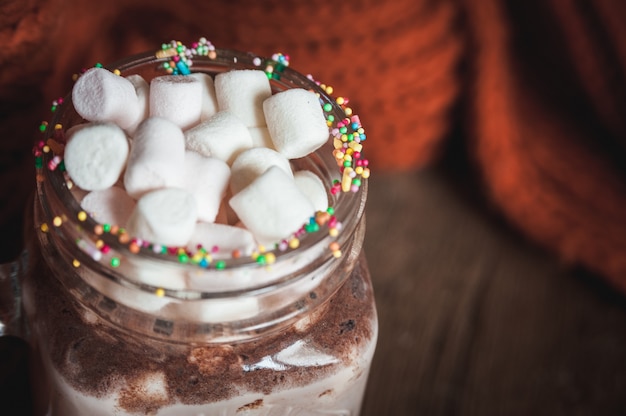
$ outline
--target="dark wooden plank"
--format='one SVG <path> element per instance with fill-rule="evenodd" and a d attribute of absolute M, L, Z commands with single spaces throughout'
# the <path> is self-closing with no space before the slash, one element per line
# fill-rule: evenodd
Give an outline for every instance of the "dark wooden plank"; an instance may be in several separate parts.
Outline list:
<path fill-rule="evenodd" d="M 624 298 L 584 272 L 566 269 L 550 255 L 525 241 L 471 198 L 437 171 L 406 174 L 379 173 L 371 178 L 368 211 L 368 232 L 365 244 L 376 291 L 380 322 L 380 336 L 363 411 L 363 416 L 388 414 L 401 415 L 621 414 L 626 413 L 626 308 Z"/>

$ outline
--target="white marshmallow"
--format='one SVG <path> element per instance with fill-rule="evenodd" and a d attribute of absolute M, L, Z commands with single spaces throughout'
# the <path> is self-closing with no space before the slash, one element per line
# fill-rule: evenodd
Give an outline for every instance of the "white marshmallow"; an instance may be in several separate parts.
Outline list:
<path fill-rule="evenodd" d="M 105 121 L 115 123 L 123 129 L 127 128 L 135 122 L 139 114 L 139 107 L 135 90 L 131 82 L 125 78 L 114 74 L 103 68 L 95 67 L 88 70 L 77 79 L 72 91 L 72 101 L 77 113 L 87 120 L 92 121 Z"/>
<path fill-rule="evenodd" d="M 85 190 L 99 190 L 108 188 L 115 184 L 124 169 L 129 152 L 128 140 L 123 130 L 113 123 L 107 122 L 103 123 L 99 122 L 80 126 L 73 130 L 69 136 L 64 153 L 64 161 L 66 169 L 72 180 L 77 186 Z"/>
<path fill-rule="evenodd" d="M 313 204 L 316 211 L 326 211 L 328 207 L 328 198 L 325 186 L 320 178 L 312 172 L 307 170 L 302 170 L 294 173 L 294 180 L 297 186 L 303 194 L 305 194 Z"/>
<path fill-rule="evenodd" d="M 141 75 L 133 74 L 125 78 L 133 84 L 137 96 L 138 112 L 136 120 L 124 129 L 132 136 L 135 133 L 136 129 L 141 122 L 149 117 L 149 106 L 150 88 L 148 83 Z"/>
<path fill-rule="evenodd" d="M 231 179 L 230 188 L 234 195 L 250 184 L 270 167 L 275 166 L 280 168 L 291 178 L 293 178 L 291 167 L 288 159 L 281 154 L 274 150 L 266 148 L 252 148 L 243 152 L 236 158 L 231 167 Z"/>
<path fill-rule="evenodd" d="M 130 235 L 150 242 L 168 246 L 185 246 L 193 233 L 197 219 L 197 204 L 194 197 L 188 191 L 177 188 L 164 188 L 147 193 L 139 199 L 135 208 L 128 221 L 127 229 Z"/>
<path fill-rule="evenodd" d="M 272 95 L 271 87 L 267 76 L 262 70 L 235 70 L 217 74 L 214 81 L 217 100 L 220 110 L 226 110 L 231 112 L 241 119 L 247 127 L 265 126 L 266 124 L 263 112 L 263 102 Z"/>
<path fill-rule="evenodd" d="M 164 75 L 152 79 L 150 86 L 150 116 L 166 118 L 184 130 L 189 128 L 196 124 L 200 121 L 202 106 L 202 86 L 200 82 L 197 78 L 180 75 Z"/>
<path fill-rule="evenodd" d="M 198 219 L 202 221 L 214 222 L 218 213 L 222 199 L 224 196 L 230 180 L 230 167 L 224 162 L 216 158 L 206 157 L 199 154 L 193 151 L 185 151 L 185 175 L 183 188 L 189 191 L 195 197 L 198 207 Z"/>
<path fill-rule="evenodd" d="M 250 127 L 249 130 L 252 140 L 252 147 L 262 147 L 269 148 L 275 150 L 268 128 L 266 126 L 262 127 Z"/>
<path fill-rule="evenodd" d="M 82 199 L 81 204 L 82 209 L 84 210 L 99 223 L 115 225 L 125 228 L 128 220 L 135 206 L 135 200 L 130 197 L 123 189 L 117 186 L 113 186 L 103 190 L 93 191 L 88 194 Z"/>
<path fill-rule="evenodd" d="M 202 103 L 200 121 L 204 121 L 213 115 L 218 112 L 218 106 L 213 78 L 205 73 L 200 72 L 191 74 L 188 76 L 198 79 L 202 87 Z"/>
<path fill-rule="evenodd" d="M 185 145 L 184 136 L 180 128 L 172 122 L 162 118 L 151 117 L 141 123 L 138 127 L 133 140 L 124 177 L 124 185 L 128 193 L 134 198 L 138 198 L 143 194 L 151 190 L 168 187 L 178 187 L 182 186 L 184 175 Z"/>
<path fill-rule="evenodd" d="M 205 121 L 190 129 L 185 132 L 186 147 L 203 155 L 217 158 L 226 162 L 230 165 L 238 154 L 247 149 L 252 148 L 252 141 L 249 131 L 239 118 L 228 111 L 220 111 Z"/>
<path fill-rule="evenodd" d="M 256 246 L 252 233 L 244 228 L 229 225 L 213 223 L 200 222 L 196 224 L 194 232 L 191 236 L 187 247 L 192 252 L 196 251 L 200 245 L 214 256 L 214 258 L 228 258 L 236 249 L 243 255 L 248 255 L 252 253 Z M 217 248 L 218 252 L 213 252 L 213 248 Z"/>
<path fill-rule="evenodd" d="M 329 138 L 329 131 L 319 99 L 315 93 L 301 88 L 293 88 L 278 93 L 265 100 L 263 107 L 268 128 L 275 148 L 289 159 L 304 157 L 321 147 Z"/>
<path fill-rule="evenodd" d="M 305 224 L 314 213 L 314 207 L 305 195 L 298 189 L 293 180 L 280 168 L 272 166 L 252 183 L 230 199 L 229 203 L 244 225 L 252 232 L 259 244 L 268 244 L 275 243 L 295 232 Z"/>

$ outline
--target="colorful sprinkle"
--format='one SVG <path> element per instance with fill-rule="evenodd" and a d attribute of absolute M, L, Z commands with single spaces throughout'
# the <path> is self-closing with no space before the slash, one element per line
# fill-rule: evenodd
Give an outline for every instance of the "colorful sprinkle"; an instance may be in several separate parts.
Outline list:
<path fill-rule="evenodd" d="M 189 263 L 190 259 L 187 253 L 181 253 L 179 254 L 178 255 L 178 261 L 183 264 Z"/>
<path fill-rule="evenodd" d="M 135 242 L 137 241 L 132 241 L 129 245 L 129 251 L 134 254 L 135 254 L 139 253 L 140 249 L 140 246 Z"/>
<path fill-rule="evenodd" d="M 215 60 L 216 54 L 215 47 L 206 38 L 202 37 L 198 41 L 193 43 L 189 48 L 178 41 L 172 41 L 161 46 L 161 50 L 157 51 L 155 55 L 158 58 L 171 58 L 170 60 L 163 63 L 162 67 L 168 74 L 179 75 L 187 75 L 191 73 L 190 67 L 193 65 L 193 57 L 198 56 L 205 56 Z"/>
<path fill-rule="evenodd" d="M 275 253 L 269 252 L 265 254 L 265 258 L 266 264 L 270 265 L 274 263 L 275 263 L 276 259 Z"/>
<path fill-rule="evenodd" d="M 332 254 L 335 258 L 338 258 L 342 256 L 342 253 L 339 245 L 337 242 L 333 242 L 329 244 L 329 248 Z"/>
<path fill-rule="evenodd" d="M 289 64 L 290 59 L 288 55 L 285 55 L 281 53 L 275 53 L 266 61 L 265 72 L 269 79 L 280 80 L 281 76 L 285 69 Z"/>
<path fill-rule="evenodd" d="M 296 249 L 299 247 L 300 243 L 299 239 L 295 238 L 294 238 L 290 240 L 288 244 L 291 249 Z"/>

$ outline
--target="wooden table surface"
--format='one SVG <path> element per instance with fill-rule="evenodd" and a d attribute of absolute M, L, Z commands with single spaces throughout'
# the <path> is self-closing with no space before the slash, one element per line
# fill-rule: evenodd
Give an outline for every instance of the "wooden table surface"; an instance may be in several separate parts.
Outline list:
<path fill-rule="evenodd" d="M 380 335 L 362 415 L 626 415 L 626 300 L 593 276 L 580 270 L 569 269 L 510 229 L 478 198 L 471 182 L 462 178 L 465 172 L 433 171 L 404 174 L 375 174 L 371 177 L 366 248 L 374 284 L 380 322 Z"/>
<path fill-rule="evenodd" d="M 462 170 L 451 170 L 444 167 L 420 172 L 398 173 L 374 172 L 370 182 L 365 246 L 375 287 L 380 324 L 380 334 L 363 409 L 362 416 L 403 415 L 626 415 L 626 300 L 595 277 L 580 270 L 569 270 L 547 253 L 527 242 L 487 208 Z M 0 344 L 0 395 L 3 402 L 28 402 L 29 398 L 24 392 L 24 356 L 6 340 Z"/>

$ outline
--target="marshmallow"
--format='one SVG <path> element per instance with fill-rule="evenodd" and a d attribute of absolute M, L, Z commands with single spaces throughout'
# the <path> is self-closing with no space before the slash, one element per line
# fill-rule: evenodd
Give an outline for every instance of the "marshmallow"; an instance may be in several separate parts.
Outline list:
<path fill-rule="evenodd" d="M 299 88 L 293 88 L 275 94 L 266 100 L 263 104 L 267 126 L 275 148 L 289 159 L 304 157 L 321 147 L 329 138 L 329 129 L 322 110 L 319 99 L 315 93 Z"/>
<path fill-rule="evenodd" d="M 200 121 L 204 121 L 213 115 L 218 112 L 218 107 L 213 78 L 205 73 L 200 72 L 191 74 L 188 76 L 198 79 L 202 87 L 202 100 Z"/>
<path fill-rule="evenodd" d="M 129 152 L 128 140 L 122 129 L 110 122 L 102 123 L 98 122 L 80 126 L 71 131 L 64 152 L 64 161 L 66 169 L 72 180 L 76 185 L 85 190 L 100 190 L 108 188 L 115 184 L 123 171 Z"/>
<path fill-rule="evenodd" d="M 184 171 L 185 149 L 184 136 L 180 128 L 167 119 L 151 117 L 141 123 L 138 127 L 133 140 L 124 177 L 124 185 L 128 194 L 137 199 L 143 194 L 151 190 L 168 187 L 179 187 L 183 184 Z"/>
<path fill-rule="evenodd" d="M 72 91 L 72 102 L 77 113 L 88 121 L 101 121 L 112 122 L 125 129 L 133 124 L 137 119 L 140 111 L 134 86 L 130 81 L 103 68 L 95 67 L 88 70 L 77 79 Z"/>
<path fill-rule="evenodd" d="M 194 232 L 190 238 L 188 245 L 188 249 L 193 253 L 200 246 L 210 252 L 214 258 L 228 258 L 234 251 L 238 251 L 242 255 L 247 255 L 252 253 L 256 246 L 252 233 L 244 228 L 223 224 L 200 222 L 196 224 Z"/>
<path fill-rule="evenodd" d="M 292 179 L 293 175 L 290 164 L 288 159 L 281 154 L 274 150 L 266 148 L 253 148 L 243 152 L 236 158 L 231 167 L 231 181 L 230 188 L 234 195 L 247 186 L 267 170 L 270 166 L 276 166 L 280 168 Z"/>
<path fill-rule="evenodd" d="M 237 155 L 243 151 L 252 147 L 252 141 L 249 131 L 239 118 L 228 111 L 220 111 L 205 121 L 185 132 L 186 147 L 199 153 L 205 156 L 211 156 L 219 159 L 231 164 Z"/>
<path fill-rule="evenodd" d="M 297 187 L 292 179 L 280 167 L 272 166 L 253 182 L 230 199 L 229 203 L 242 222 L 252 233 L 260 244 L 270 244 L 275 243 L 287 237 L 301 228 L 310 218 L 314 213 L 314 207 L 308 199 Z"/>
<path fill-rule="evenodd" d="M 177 188 L 164 188 L 147 193 L 139 199 L 135 208 L 128 221 L 127 229 L 130 235 L 150 242 L 168 246 L 185 246 L 193 233 L 197 219 L 197 204 L 194 197 L 188 191 Z"/>
<path fill-rule="evenodd" d="M 325 187 L 321 179 L 317 175 L 310 171 L 306 170 L 302 170 L 294 173 L 294 180 L 297 186 L 303 194 L 307 196 L 314 206 L 316 211 L 326 211 L 328 207 L 328 198 Z"/>
<path fill-rule="evenodd" d="M 80 203 L 82 208 L 86 212 L 99 223 L 115 225 L 125 228 L 127 221 L 135 206 L 135 200 L 130 197 L 122 188 L 115 186 L 103 190 L 93 191 L 86 195 Z"/>
<path fill-rule="evenodd" d="M 269 148 L 275 150 L 268 128 L 264 126 L 265 127 L 250 127 L 249 130 L 252 140 L 252 147 L 262 147 Z"/>
<path fill-rule="evenodd" d="M 202 221 L 212 222 L 216 219 L 222 199 L 224 196 L 230 180 L 230 168 L 226 163 L 218 159 L 203 156 L 193 151 L 185 151 L 185 175 L 183 188 L 187 190 L 195 197 L 198 208 L 198 219 Z"/>
<path fill-rule="evenodd" d="M 231 112 L 241 119 L 247 127 L 265 126 L 266 124 L 263 112 L 263 102 L 272 95 L 271 87 L 268 79 L 266 75 L 262 70 L 235 70 L 217 74 L 215 78 L 215 89 L 218 105 L 220 110 L 226 110 Z"/>
<path fill-rule="evenodd" d="M 201 83 L 197 78 L 180 75 L 164 75 L 152 79 L 150 86 L 150 116 L 166 118 L 184 130 L 191 127 L 200 121 L 202 106 L 202 87 Z"/>
<path fill-rule="evenodd" d="M 124 129 L 132 136 L 135 133 L 136 129 L 141 122 L 149 117 L 149 104 L 150 90 L 148 82 L 141 76 L 137 74 L 133 74 L 126 77 L 127 80 L 130 81 L 134 88 L 137 96 L 138 112 L 136 120 Z"/>

